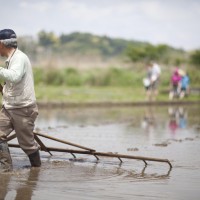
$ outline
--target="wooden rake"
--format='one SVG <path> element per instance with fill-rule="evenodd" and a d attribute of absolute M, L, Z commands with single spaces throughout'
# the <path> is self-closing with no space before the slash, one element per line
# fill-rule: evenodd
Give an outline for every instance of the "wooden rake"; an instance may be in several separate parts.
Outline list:
<path fill-rule="evenodd" d="M 45 134 L 34 132 L 34 137 L 40 146 L 40 150 L 43 151 L 48 152 L 52 157 L 52 153 L 50 152 L 64 152 L 69 153 L 75 158 L 76 158 L 75 154 L 80 154 L 93 155 L 98 161 L 99 159 L 98 155 L 99 156 L 108 157 L 118 158 L 121 163 L 123 162 L 122 159 L 123 158 L 129 159 L 142 160 L 145 164 L 146 167 L 148 165 L 147 161 L 160 162 L 167 163 L 169 166 L 171 170 L 172 166 L 172 165 L 168 159 L 164 159 L 145 157 L 128 155 L 113 153 L 97 152 L 96 150 L 86 147 L 73 143 L 53 137 L 49 136 Z M 75 147 L 80 148 L 80 150 L 79 150 L 64 148 L 49 147 L 45 146 L 38 136 L 48 139 L 65 144 Z M 10 135 L 7 139 L 8 142 L 15 138 L 16 136 L 16 134 Z M 9 147 L 19 148 L 21 147 L 17 144 L 12 144 L 8 143 Z"/>

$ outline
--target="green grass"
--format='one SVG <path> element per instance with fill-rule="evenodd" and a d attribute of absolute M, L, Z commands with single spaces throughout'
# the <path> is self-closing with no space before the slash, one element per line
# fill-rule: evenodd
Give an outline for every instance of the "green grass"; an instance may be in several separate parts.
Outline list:
<path fill-rule="evenodd" d="M 77 103 L 84 103 L 97 102 L 95 103 L 104 102 L 132 102 L 145 101 L 145 91 L 143 87 L 88 87 L 87 86 L 81 87 L 76 87 L 58 86 L 54 86 L 36 85 L 35 87 L 37 100 L 40 101 L 62 102 Z M 191 95 L 189 96 L 180 101 L 196 101 L 200 99 L 200 95 Z M 168 93 L 160 93 L 157 98 L 158 101 L 168 101 Z"/>
<path fill-rule="evenodd" d="M 137 70 L 122 68 L 109 67 L 105 69 L 95 68 L 97 69 L 80 70 L 72 68 L 66 68 L 58 70 L 53 68 L 53 69 L 46 70 L 41 68 L 34 68 L 34 76 L 35 82 L 36 96 L 39 101 L 74 102 L 78 103 L 93 102 L 134 102 L 147 100 L 146 99 L 145 91 L 143 85 L 142 80 L 146 74 L 145 69 L 139 69 Z M 168 92 L 163 92 L 169 90 L 170 80 L 171 74 L 169 69 L 164 69 L 161 75 L 161 78 L 159 90 L 161 91 L 158 96 L 156 100 L 163 101 L 168 101 Z M 199 71 L 191 70 L 189 72 L 191 79 L 191 87 L 199 87 L 200 75 Z M 199 100 L 199 95 L 190 95 L 189 97 L 182 100 L 183 101 Z"/>

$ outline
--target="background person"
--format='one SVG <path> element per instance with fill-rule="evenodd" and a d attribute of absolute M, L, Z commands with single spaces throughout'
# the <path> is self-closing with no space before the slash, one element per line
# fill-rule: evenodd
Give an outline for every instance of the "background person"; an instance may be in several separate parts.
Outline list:
<path fill-rule="evenodd" d="M 148 66 L 146 78 L 143 79 L 143 83 L 146 89 L 146 95 L 148 100 L 155 100 L 157 95 L 158 95 L 158 88 L 160 79 L 161 71 L 160 67 L 157 63 L 153 62 L 151 62 Z"/>
<path fill-rule="evenodd" d="M 171 77 L 171 89 L 169 95 L 169 99 L 171 100 L 175 97 L 179 97 L 181 84 L 181 78 L 182 78 L 179 73 L 179 69 L 177 68 L 176 68 Z"/>
<path fill-rule="evenodd" d="M 181 99 L 185 97 L 185 95 L 188 95 L 189 93 L 189 89 L 190 91 L 189 87 L 190 83 L 190 79 L 187 73 L 184 73 L 182 76 L 181 82 L 181 86 L 180 97 Z"/>
<path fill-rule="evenodd" d="M 150 65 L 148 65 L 147 68 L 146 75 L 144 79 L 143 77 L 143 84 L 145 88 L 146 92 L 146 100 L 151 100 L 152 93 L 151 88 L 151 83 L 152 69 Z"/>
<path fill-rule="evenodd" d="M 7 58 L 6 62 L 6 68 L 0 67 L 0 77 L 5 83 L 3 87 L 1 92 L 3 93 L 2 108 L 0 112 L 0 166 L 4 171 L 8 171 L 12 169 L 12 161 L 9 150 L 8 145 L 6 141 L 8 135 L 15 129 L 16 134 L 19 144 L 22 149 L 28 156 L 32 166 L 39 167 L 41 164 L 39 152 L 39 145 L 35 141 L 33 132 L 35 120 L 38 114 L 38 109 L 36 103 L 33 78 L 32 69 L 30 62 L 27 56 L 21 51 L 17 47 L 17 39 L 16 35 L 14 31 L 10 29 L 5 29 L 0 31 L 0 55 Z"/>
<path fill-rule="evenodd" d="M 160 80 L 161 70 L 160 66 L 155 62 L 152 62 L 152 69 L 151 84 L 152 90 L 153 100 L 155 100 L 158 94 L 158 89 Z"/>

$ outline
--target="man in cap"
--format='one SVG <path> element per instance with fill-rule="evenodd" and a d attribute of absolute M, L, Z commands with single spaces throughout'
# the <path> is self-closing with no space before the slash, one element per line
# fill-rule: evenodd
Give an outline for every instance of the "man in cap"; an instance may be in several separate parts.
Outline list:
<path fill-rule="evenodd" d="M 34 82 L 33 78 L 32 69 L 29 59 L 24 53 L 17 48 L 17 39 L 16 35 L 14 31 L 10 29 L 0 30 L 0 56 L 7 58 L 5 64 L 7 65 L 4 67 L 0 67 L 0 79 L 4 81 L 4 85 L 1 88 L 1 92 L 3 95 L 2 104 L 2 108 L 0 112 L 0 168 L 4 171 L 8 171 L 12 169 L 12 161 L 9 150 L 8 145 L 6 141 L 8 135 L 14 130 L 16 134 L 19 144 L 22 149 L 28 156 L 32 167 L 41 167 L 41 162 L 39 152 L 39 145 L 35 142 L 33 133 L 34 125 L 36 119 L 38 114 L 38 110 L 36 102 L 34 87 Z"/>

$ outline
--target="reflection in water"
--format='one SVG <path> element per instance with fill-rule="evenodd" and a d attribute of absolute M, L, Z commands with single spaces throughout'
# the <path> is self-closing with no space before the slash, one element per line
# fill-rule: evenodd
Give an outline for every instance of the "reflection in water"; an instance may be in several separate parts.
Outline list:
<path fill-rule="evenodd" d="M 182 128 L 186 128 L 187 126 L 187 113 L 186 109 L 185 109 L 182 107 L 180 107 L 179 110 L 179 127 Z"/>
<path fill-rule="evenodd" d="M 41 168 L 31 168 L 28 172 L 27 177 L 22 183 L 17 185 L 15 198 L 11 198 L 13 199 L 18 200 L 31 200 L 32 198 L 33 192 L 35 191 L 37 182 L 38 180 L 40 169 Z M 9 184 L 11 180 L 12 173 L 3 173 L 5 174 L 0 174 L 1 177 L 0 182 L 0 199 L 5 199 L 9 191 Z M 13 172 L 13 175 L 17 174 L 18 172 L 14 171 L 16 172 Z M 19 179 L 19 177 L 16 178 Z"/>
<path fill-rule="evenodd" d="M 154 143 L 159 123 L 159 120 L 157 120 L 156 111 L 155 112 L 155 107 L 149 106 L 150 107 L 146 107 L 144 111 L 144 115 L 142 119 L 141 126 L 141 127 L 143 130 L 146 136 L 149 143 Z M 141 134 L 143 134 L 142 132 Z"/>
<path fill-rule="evenodd" d="M 179 128 L 183 129 L 186 128 L 187 124 L 187 112 L 185 108 L 181 107 L 170 107 L 168 108 L 169 118 L 169 128 L 171 131 L 171 133 L 175 134 L 176 130 Z"/>
<path fill-rule="evenodd" d="M 39 175 L 40 169 L 41 168 L 31 168 L 29 172 L 29 174 L 27 180 L 25 180 L 23 185 L 20 185 L 18 189 L 17 188 L 17 192 L 15 200 L 23 200 L 21 199 L 31 200 L 32 198 L 31 199 L 34 190 L 35 190 Z"/>
<path fill-rule="evenodd" d="M 168 179 L 170 175 L 171 169 L 171 168 L 167 171 L 168 172 L 164 174 L 152 173 L 153 174 L 149 173 L 145 173 L 145 171 L 147 167 L 148 166 L 144 166 L 144 167 L 141 172 L 142 173 L 136 173 L 131 171 L 128 173 L 129 174 L 124 177 L 128 178 L 133 178 L 132 181 L 135 181 L 135 177 L 137 181 L 139 178 L 140 180 L 145 181 L 151 181 L 152 179 L 156 180 L 157 179 Z"/>
<path fill-rule="evenodd" d="M 145 111 L 142 123 L 141 124 L 142 128 L 144 129 L 146 133 L 152 133 L 156 127 L 156 120 L 154 108 L 150 106 L 151 107 L 147 107 L 145 110 Z"/>
<path fill-rule="evenodd" d="M 5 173 L 6 174 L 0 174 L 0 199 L 3 200 L 4 200 L 8 191 L 8 184 L 9 186 L 10 178 L 11 178 L 10 175 Z"/>
<path fill-rule="evenodd" d="M 0 199 L 19 199 L 23 200 L 30 199 L 44 200 L 87 199 L 97 200 L 102 199 L 124 199 L 128 200 L 137 199 L 198 199 L 200 195 L 199 187 L 200 181 L 200 157 L 196 155 L 200 150 L 200 142 L 199 125 L 199 119 L 200 111 L 198 106 L 178 107 L 152 106 L 145 107 L 134 107 L 90 108 L 85 108 L 40 110 L 40 114 L 37 120 L 37 127 L 42 133 L 46 133 L 51 136 L 55 137 L 105 152 L 115 152 L 139 156 L 163 158 L 169 159 L 173 166 L 172 172 L 168 171 L 169 167 L 162 163 L 148 162 L 148 166 L 143 169 L 144 163 L 134 160 L 129 160 L 123 159 L 123 163 L 119 165 L 119 161 L 115 159 L 102 157 L 98 163 L 93 156 L 77 155 L 77 159 L 71 159 L 71 155 L 64 153 L 53 153 L 53 157 L 48 157 L 48 153 L 44 152 L 41 153 L 43 164 L 41 169 L 34 171 L 21 168 L 18 163 L 14 166 L 19 169 L 12 174 L 0 174 Z M 16 149 L 10 149 L 14 159 L 19 161 L 19 154 Z M 58 147 L 59 143 L 50 142 L 44 139 L 44 145 Z M 22 157 L 20 162 L 24 163 L 28 162 L 27 158 Z M 175 130 L 176 134 L 171 134 L 171 130 Z M 64 145 L 60 144 L 60 148 L 64 147 L 69 148 Z"/>

